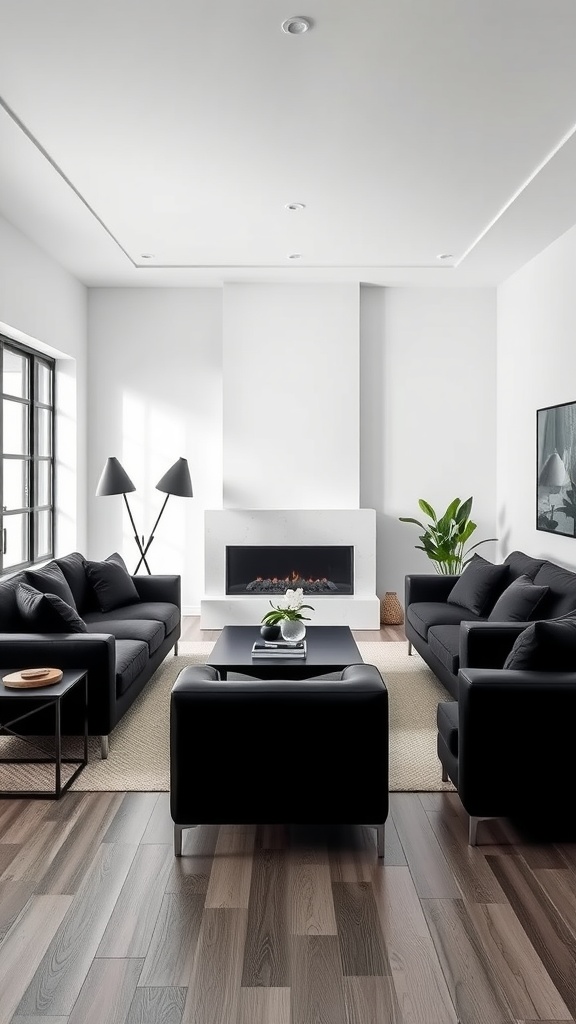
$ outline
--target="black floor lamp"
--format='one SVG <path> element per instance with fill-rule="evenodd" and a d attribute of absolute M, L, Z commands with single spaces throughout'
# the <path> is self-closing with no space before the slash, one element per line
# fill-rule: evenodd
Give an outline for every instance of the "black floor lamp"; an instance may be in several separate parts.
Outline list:
<path fill-rule="evenodd" d="M 193 491 L 187 459 L 179 458 L 162 477 L 156 485 L 156 489 L 166 494 L 164 501 L 150 535 L 141 552 L 141 557 L 136 567 L 135 574 L 140 566 L 143 561 L 150 574 L 145 557 L 154 539 L 155 532 L 165 508 L 170 495 L 185 497 L 193 497 Z"/>
<path fill-rule="evenodd" d="M 137 490 L 126 472 L 116 457 L 109 457 L 106 462 L 96 490 L 96 496 L 108 496 L 122 494 L 124 499 L 134 533 L 134 537 L 141 556 L 138 566 L 143 562 L 149 574 L 152 574 L 146 560 L 143 545 L 138 533 L 126 494 Z"/>

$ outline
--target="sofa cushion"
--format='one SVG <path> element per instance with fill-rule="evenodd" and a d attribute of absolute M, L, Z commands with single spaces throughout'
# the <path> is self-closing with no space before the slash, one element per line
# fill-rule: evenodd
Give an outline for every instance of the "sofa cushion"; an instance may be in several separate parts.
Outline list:
<path fill-rule="evenodd" d="M 438 731 L 444 740 L 450 752 L 454 757 L 458 757 L 458 727 L 459 723 L 458 714 L 458 705 L 457 701 L 445 701 L 439 703 L 437 707 L 437 723 Z"/>
<path fill-rule="evenodd" d="M 546 560 L 534 578 L 534 582 L 538 585 L 545 585 L 549 586 L 549 592 L 543 600 L 538 615 L 543 618 L 558 618 L 576 610 L 576 573 Z"/>
<path fill-rule="evenodd" d="M 24 571 L 25 582 L 38 591 L 56 595 L 69 606 L 76 609 L 76 603 L 71 589 L 60 567 L 55 560 L 36 570 L 29 569 Z"/>
<path fill-rule="evenodd" d="M 513 580 L 522 575 L 528 575 L 532 581 L 539 570 L 544 563 L 545 559 L 539 559 L 533 558 L 520 551 L 512 551 L 504 560 L 504 564 L 508 565 L 510 570 L 509 579 Z"/>
<path fill-rule="evenodd" d="M 74 633 L 87 632 L 87 628 L 85 623 L 73 607 L 62 600 L 58 595 L 50 593 L 44 593 L 23 582 L 18 585 L 16 593 L 16 601 L 22 618 L 30 625 L 32 632 L 59 632 Z"/>
<path fill-rule="evenodd" d="M 448 603 L 458 605 L 480 616 L 488 614 L 499 595 L 507 584 L 510 571 L 509 565 L 496 565 L 475 554 L 446 598 Z"/>
<path fill-rule="evenodd" d="M 440 625 L 458 625 L 463 621 L 479 621 L 480 617 L 457 605 L 450 605 L 445 602 L 416 602 L 409 605 L 407 611 L 407 619 L 413 627 L 424 639 L 428 639 L 428 631 L 431 626 Z"/>
<path fill-rule="evenodd" d="M 55 560 L 68 583 L 74 597 L 75 605 L 80 614 L 84 614 L 84 612 L 98 607 L 93 589 L 90 584 L 86 573 L 84 556 L 78 552 L 74 552 Z"/>
<path fill-rule="evenodd" d="M 87 612 L 85 620 L 90 632 L 111 634 L 117 639 L 132 639 L 146 642 L 149 649 L 149 654 L 153 654 L 160 646 L 165 637 L 165 629 L 163 621 L 148 619 L 119 619 L 115 617 L 115 613 Z"/>
<path fill-rule="evenodd" d="M 89 561 L 85 562 L 88 579 L 94 590 L 99 607 L 102 612 L 108 612 L 129 604 L 139 601 L 139 595 L 132 579 L 124 567 L 116 561 L 108 559 L 101 562 Z"/>
<path fill-rule="evenodd" d="M 460 629 L 460 625 L 438 625 L 430 628 L 428 634 L 428 641 L 430 652 L 434 654 L 443 665 L 451 672 L 456 675 L 459 667 L 459 649 Z"/>
<path fill-rule="evenodd" d="M 116 621 L 129 620 L 155 620 L 163 622 L 164 634 L 168 635 L 180 623 L 180 612 L 177 606 L 168 602 L 142 602 L 138 604 L 125 606 L 114 610 L 112 618 Z M 92 623 L 94 617 L 88 613 L 86 621 Z"/>
<path fill-rule="evenodd" d="M 559 672 L 576 672 L 576 614 L 561 619 L 545 620 L 538 620 L 526 627 L 517 638 L 504 664 L 504 669 L 511 669 Z"/>
<path fill-rule="evenodd" d="M 116 695 L 120 696 L 125 693 L 130 686 L 145 668 L 148 662 L 148 647 L 146 642 L 129 639 L 120 639 L 115 641 L 115 649 L 116 663 L 115 667 L 116 675 Z"/>
<path fill-rule="evenodd" d="M 19 573 L 9 579 L 0 582 L 0 632 L 8 633 L 25 631 L 28 627 L 22 617 L 17 604 L 16 598 L 16 594 L 18 587 L 21 582 L 25 582 L 23 573 Z"/>
<path fill-rule="evenodd" d="M 541 603 L 549 590 L 548 586 L 539 586 L 533 583 L 529 575 L 521 575 L 514 580 L 499 597 L 488 617 L 488 621 L 518 621 L 522 622 L 530 620 L 538 614 Z"/>

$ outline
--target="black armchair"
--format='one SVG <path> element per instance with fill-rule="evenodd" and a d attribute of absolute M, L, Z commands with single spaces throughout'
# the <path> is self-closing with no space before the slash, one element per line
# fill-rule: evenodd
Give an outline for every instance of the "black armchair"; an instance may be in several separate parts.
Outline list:
<path fill-rule="evenodd" d="M 170 804 L 174 830 L 174 852 L 179 857 L 182 851 L 182 830 L 198 824 L 279 823 L 376 823 L 378 856 L 384 856 L 384 827 L 389 807 L 388 693 L 381 675 L 373 665 L 359 664 L 345 668 L 337 679 L 279 680 L 221 680 L 217 671 L 209 666 L 188 667 L 181 672 L 172 689 L 170 715 Z"/>
<path fill-rule="evenodd" d="M 437 713 L 438 734 L 437 747 L 444 781 L 449 778 L 455 786 L 465 809 L 470 816 L 469 843 L 475 846 L 478 821 L 483 818 L 506 817 L 531 826 L 554 830 L 565 827 L 566 819 L 570 814 L 576 782 L 576 765 L 573 748 L 576 713 L 576 673 L 474 668 L 459 670 L 458 702 L 440 702 Z"/>

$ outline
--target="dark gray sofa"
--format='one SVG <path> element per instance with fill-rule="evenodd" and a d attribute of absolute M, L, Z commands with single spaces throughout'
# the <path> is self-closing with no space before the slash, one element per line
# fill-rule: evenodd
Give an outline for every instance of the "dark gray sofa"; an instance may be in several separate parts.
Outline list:
<path fill-rule="evenodd" d="M 458 700 L 459 686 L 458 673 L 460 669 L 471 668 L 501 669 L 516 639 L 529 623 L 516 621 L 503 623 L 490 621 L 446 600 L 458 577 L 433 574 L 407 575 L 405 581 L 405 631 L 409 644 L 409 651 L 413 646 L 426 662 L 454 699 Z M 560 617 L 576 609 L 576 573 L 547 560 L 534 558 L 519 551 L 514 551 L 503 561 L 509 570 L 502 582 L 502 590 L 521 575 L 528 575 L 535 584 L 548 586 L 550 590 L 537 609 L 536 618 L 543 619 Z"/>
<path fill-rule="evenodd" d="M 100 610 L 97 596 L 86 571 L 86 560 L 78 551 L 52 561 L 43 568 L 20 572 L 0 583 L 0 666 L 4 672 L 29 667 L 87 668 L 88 672 L 88 734 L 101 737 L 102 758 L 107 756 L 109 735 L 167 655 L 176 645 L 181 633 L 181 594 L 180 575 L 131 576 L 140 599 L 105 612 Z M 55 572 L 59 578 L 60 569 L 71 592 L 76 610 L 86 624 L 88 632 L 30 632 L 17 603 L 17 589 L 21 582 L 32 584 L 38 591 L 53 592 Z M 70 704 L 63 709 L 62 734 L 76 735 L 83 732 L 83 708 Z M 53 721 L 50 715 L 34 716 L 34 734 L 53 733 Z M 10 711 L 7 699 L 3 704 L 3 719 L 7 720 Z M 26 722 L 18 726 L 23 734 L 26 730 Z"/>

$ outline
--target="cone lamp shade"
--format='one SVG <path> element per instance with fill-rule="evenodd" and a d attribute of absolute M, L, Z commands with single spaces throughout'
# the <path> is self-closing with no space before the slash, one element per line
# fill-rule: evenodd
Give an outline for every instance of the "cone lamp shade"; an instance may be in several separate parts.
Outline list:
<path fill-rule="evenodd" d="M 102 496 L 122 494 L 135 491 L 135 486 L 116 457 L 108 457 L 96 489 L 96 496 Z"/>
<path fill-rule="evenodd" d="M 156 489 L 170 495 L 185 497 L 192 497 L 193 493 L 192 484 L 187 460 L 183 458 L 179 458 L 162 477 L 156 485 Z"/>

